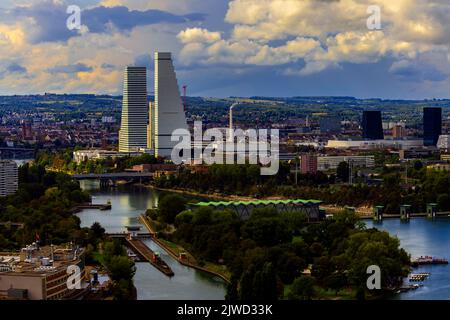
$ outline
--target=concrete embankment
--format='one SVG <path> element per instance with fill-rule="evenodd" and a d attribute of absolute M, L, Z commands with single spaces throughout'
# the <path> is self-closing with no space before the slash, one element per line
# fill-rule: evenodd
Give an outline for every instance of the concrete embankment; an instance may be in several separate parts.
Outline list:
<path fill-rule="evenodd" d="M 142 214 L 139 219 L 149 231 L 149 233 L 153 235 L 152 240 L 167 252 L 170 256 L 176 260 L 181 264 L 198 270 L 212 275 L 220 278 L 227 283 L 230 283 L 230 280 L 224 275 L 220 273 L 207 269 L 191 263 L 185 260 L 180 258 L 178 254 L 171 248 L 157 238 L 156 233 L 153 229 L 146 216 Z"/>

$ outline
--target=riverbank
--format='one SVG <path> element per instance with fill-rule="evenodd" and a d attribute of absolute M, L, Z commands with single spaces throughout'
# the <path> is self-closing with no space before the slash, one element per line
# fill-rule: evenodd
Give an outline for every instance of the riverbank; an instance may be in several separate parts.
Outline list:
<path fill-rule="evenodd" d="M 191 190 L 183 189 L 160 188 L 153 185 L 146 185 L 146 187 L 152 189 L 164 192 L 176 193 L 193 197 L 206 198 L 208 198 L 214 200 L 240 201 L 248 201 L 259 200 L 256 198 L 248 197 L 233 195 L 232 196 L 228 195 L 224 195 L 219 193 L 209 194 L 202 193 Z M 275 199 L 279 199 L 277 198 L 272 198 Z"/>
<path fill-rule="evenodd" d="M 136 287 L 138 300 L 164 300 L 168 299 L 183 300 L 223 300 L 226 293 L 226 283 L 221 279 L 206 273 L 198 272 L 194 269 L 183 266 L 158 245 L 150 239 L 142 239 L 153 251 L 161 253 L 161 257 L 171 268 L 175 274 L 174 277 L 169 278 L 148 263 L 136 262 L 136 273 L 133 280 Z M 107 233 L 121 233 L 126 231 L 126 226 L 133 226 L 142 225 L 144 233 L 145 228 L 138 220 L 139 216 L 149 208 L 156 208 L 161 192 L 147 188 L 135 186 L 126 186 L 115 188 L 100 189 L 97 181 L 84 180 L 80 182 L 81 188 L 92 195 L 95 203 L 104 203 L 111 202 L 112 209 L 108 211 L 103 211 L 91 209 L 85 209 L 76 214 L 81 220 L 81 227 L 91 227 L 94 222 L 100 223 Z"/>
<path fill-rule="evenodd" d="M 255 201 L 262 200 L 257 198 L 233 195 L 226 195 L 218 193 L 211 194 L 207 194 L 185 189 L 178 189 L 162 188 L 151 185 L 147 185 L 145 187 L 164 192 L 177 193 L 182 195 L 186 195 L 192 197 L 207 198 L 212 200 L 227 201 Z M 361 217 L 373 217 L 373 207 L 359 207 L 355 209 L 355 213 Z M 347 208 L 338 206 L 326 204 L 321 204 L 320 207 L 326 210 L 330 214 L 338 214 Z M 274 196 L 263 198 L 266 200 L 286 200 L 287 198 L 279 196 Z"/>
<path fill-rule="evenodd" d="M 168 241 L 163 239 L 159 239 L 156 235 L 156 231 L 153 229 L 152 224 L 148 217 L 143 214 L 139 218 L 140 222 L 146 227 L 149 233 L 153 234 L 152 240 L 167 252 L 172 258 L 176 260 L 181 264 L 186 266 L 209 274 L 220 278 L 228 284 L 230 283 L 230 279 L 231 275 L 229 273 L 225 274 L 222 270 L 222 272 L 218 271 L 221 267 L 211 263 L 207 263 L 206 267 L 200 266 L 194 256 L 188 252 L 183 248 L 177 244 Z"/>

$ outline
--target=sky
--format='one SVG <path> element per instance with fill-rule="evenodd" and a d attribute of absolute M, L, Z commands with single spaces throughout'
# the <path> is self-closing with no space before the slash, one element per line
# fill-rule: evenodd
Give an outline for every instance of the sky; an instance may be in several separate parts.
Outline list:
<path fill-rule="evenodd" d="M 221 97 L 234 96 L 353 96 L 361 98 L 409 99 L 450 98 L 450 2 L 445 0 L 0 0 L 0 95 L 58 93 L 121 94 L 123 71 L 126 65 L 148 66 L 149 70 L 149 90 L 151 94 L 153 81 L 153 55 L 155 51 L 172 52 L 180 87 L 187 84 L 189 96 Z M 69 5 L 81 7 L 81 28 L 73 30 L 67 28 L 66 22 L 70 15 L 66 12 Z M 368 22 L 380 21 L 380 27 L 375 30 L 368 27 Z M 375 11 L 368 7 L 378 5 L 380 16 L 374 16 Z"/>

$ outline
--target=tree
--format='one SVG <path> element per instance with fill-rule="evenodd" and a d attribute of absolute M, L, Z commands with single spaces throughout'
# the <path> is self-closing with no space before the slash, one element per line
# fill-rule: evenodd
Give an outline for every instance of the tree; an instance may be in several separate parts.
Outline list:
<path fill-rule="evenodd" d="M 174 223 L 177 215 L 181 212 L 185 210 L 186 204 L 186 199 L 178 195 L 173 194 L 169 194 L 164 196 L 160 199 L 158 208 L 159 214 L 162 220 L 167 223 Z"/>
<path fill-rule="evenodd" d="M 96 238 L 101 238 L 103 237 L 105 233 L 105 229 L 103 228 L 99 222 L 94 222 L 91 227 L 90 229 L 93 233 Z"/>
<path fill-rule="evenodd" d="M 288 299 L 293 300 L 311 300 L 315 293 L 314 284 L 315 286 L 315 280 L 313 277 L 307 276 L 299 276 L 301 277 L 295 279 L 291 287 L 288 295 Z"/>
<path fill-rule="evenodd" d="M 269 218 L 263 217 L 265 218 L 251 218 L 243 225 L 242 229 L 242 233 L 245 238 L 249 238 L 253 240 L 258 244 L 262 246 L 273 246 L 282 243 L 286 243 L 292 241 L 292 232 L 290 232 L 289 228 L 287 223 L 279 217 L 275 217 Z"/>
<path fill-rule="evenodd" d="M 343 182 L 348 182 L 349 178 L 349 166 L 347 162 L 340 162 L 337 168 L 336 174 L 339 179 Z"/>
<path fill-rule="evenodd" d="M 437 198 L 437 201 L 439 209 L 443 211 L 447 211 L 450 210 L 450 195 L 445 193 L 443 194 L 439 194 Z"/>
<path fill-rule="evenodd" d="M 329 276 L 325 278 L 325 285 L 330 288 L 334 290 L 335 290 L 335 294 L 337 295 L 340 289 L 344 287 L 347 283 L 347 280 L 344 274 L 339 272 L 336 272 L 329 275 Z"/>
<path fill-rule="evenodd" d="M 416 160 L 415 162 L 414 160 L 413 166 L 414 170 L 418 171 L 422 169 L 423 168 L 423 164 L 420 160 Z"/>
<path fill-rule="evenodd" d="M 318 258 L 316 262 L 313 265 L 312 271 L 312 275 L 318 279 L 320 281 L 324 280 L 324 279 L 334 271 L 334 268 L 328 256 L 323 256 L 319 258 Z"/>
<path fill-rule="evenodd" d="M 225 300 L 230 301 L 234 301 L 238 300 L 238 280 L 234 274 L 231 278 L 229 285 L 227 287 L 227 292 L 225 298 Z"/>
<path fill-rule="evenodd" d="M 130 260 L 127 256 L 113 256 L 109 261 L 106 266 L 108 270 L 108 274 L 113 281 L 125 280 L 130 281 L 132 280 L 136 270 L 134 262 Z"/>
<path fill-rule="evenodd" d="M 126 251 L 124 247 L 122 245 L 119 240 L 115 239 L 113 241 L 107 242 L 104 245 L 104 257 L 105 263 L 107 263 L 115 256 L 124 256 L 126 255 Z"/>
<path fill-rule="evenodd" d="M 89 243 L 96 247 L 98 242 L 104 238 L 105 234 L 105 229 L 97 222 L 95 222 L 90 228 L 88 234 L 88 238 Z"/>
<path fill-rule="evenodd" d="M 277 277 L 274 269 L 272 263 L 266 262 L 263 266 L 261 271 L 256 271 L 253 281 L 253 298 L 258 300 L 271 301 L 277 300 L 278 296 L 277 287 Z"/>

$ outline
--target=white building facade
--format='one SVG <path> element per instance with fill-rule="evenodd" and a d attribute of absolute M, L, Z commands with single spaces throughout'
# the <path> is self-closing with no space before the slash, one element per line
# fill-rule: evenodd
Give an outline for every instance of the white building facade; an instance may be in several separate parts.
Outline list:
<path fill-rule="evenodd" d="M 0 197 L 4 197 L 15 193 L 18 189 L 18 168 L 17 164 L 13 161 L 7 160 L 0 160 Z"/>
<path fill-rule="evenodd" d="M 322 157 L 317 157 L 317 170 L 320 171 L 335 170 L 341 162 L 345 162 L 350 163 L 355 167 L 363 167 L 370 168 L 375 166 L 375 160 L 374 156 L 326 156 Z"/>
<path fill-rule="evenodd" d="M 155 61 L 155 102 L 151 105 L 151 109 L 152 118 L 149 123 L 152 131 L 151 141 L 148 145 L 154 146 L 155 152 L 155 156 L 170 157 L 173 149 L 178 143 L 178 141 L 171 141 L 171 137 L 174 130 L 179 129 L 183 129 L 188 130 L 183 104 L 180 93 L 177 79 L 172 60 L 171 53 L 163 52 L 155 52 L 154 63 Z"/>

